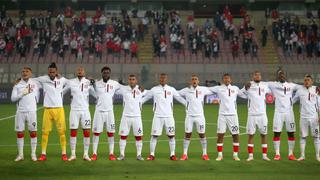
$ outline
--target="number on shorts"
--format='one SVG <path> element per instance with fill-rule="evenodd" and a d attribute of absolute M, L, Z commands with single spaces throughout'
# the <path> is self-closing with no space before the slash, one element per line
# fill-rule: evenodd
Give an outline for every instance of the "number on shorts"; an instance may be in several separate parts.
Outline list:
<path fill-rule="evenodd" d="M 264 131 L 268 130 L 267 129 L 267 126 L 263 126 Z"/>
<path fill-rule="evenodd" d="M 138 130 L 139 135 L 141 132 L 142 134 L 142 131 L 140 127 Z"/>
<path fill-rule="evenodd" d="M 110 125 L 111 129 L 115 129 L 115 124 L 112 124 Z"/>
<path fill-rule="evenodd" d="M 199 127 L 201 130 L 204 129 L 204 125 L 200 125 Z"/>
<path fill-rule="evenodd" d="M 315 134 L 318 135 L 319 131 L 319 129 L 315 129 Z"/>
<path fill-rule="evenodd" d="M 238 126 L 231 126 L 231 131 L 233 132 L 237 132 L 238 130 Z"/>
<path fill-rule="evenodd" d="M 90 120 L 85 120 L 85 126 L 90 126 Z"/>
<path fill-rule="evenodd" d="M 168 132 L 171 133 L 175 132 L 175 128 L 173 127 L 168 127 Z"/>
<path fill-rule="evenodd" d="M 36 126 L 36 122 L 33 122 L 32 124 L 35 129 Z"/>
<path fill-rule="evenodd" d="M 290 127 L 293 128 L 295 127 L 295 123 L 290 123 Z"/>

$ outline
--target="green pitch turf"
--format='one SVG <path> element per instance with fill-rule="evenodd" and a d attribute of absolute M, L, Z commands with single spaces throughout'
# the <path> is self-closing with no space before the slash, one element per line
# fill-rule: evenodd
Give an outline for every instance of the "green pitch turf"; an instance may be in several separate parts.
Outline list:
<path fill-rule="evenodd" d="M 247 114 L 246 104 L 239 104 L 238 111 L 241 128 L 240 149 L 241 162 L 236 162 L 232 160 L 232 141 L 228 133 L 224 145 L 224 160 L 221 162 L 215 162 L 216 154 L 216 126 L 218 106 L 214 105 L 205 105 L 205 112 L 207 123 L 208 151 L 211 161 L 205 161 L 201 160 L 201 146 L 198 139 L 191 140 L 189 151 L 189 160 L 173 162 L 169 160 L 169 148 L 167 137 L 163 136 L 159 138 L 156 150 L 156 160 L 152 162 L 146 161 L 142 162 L 135 160 L 136 152 L 134 140 L 132 134 L 128 139 L 131 143 L 127 144 L 125 161 L 111 161 L 107 160 L 108 147 L 106 134 L 100 135 L 100 142 L 98 152 L 98 161 L 94 162 L 85 162 L 81 159 L 83 150 L 82 139 L 82 133 L 78 132 L 77 160 L 73 162 L 62 162 L 60 158 L 60 147 L 57 134 L 54 129 L 49 138 L 49 143 L 46 162 L 31 162 L 30 155 L 29 136 L 25 135 L 25 142 L 26 146 L 24 151 L 25 157 L 25 161 L 16 163 L 13 161 L 17 154 L 16 141 L 16 136 L 14 130 L 14 118 L 0 121 L 0 179 L 103 179 L 169 179 L 171 180 L 178 179 L 190 180 L 201 179 L 301 179 L 319 177 L 320 173 L 320 163 L 315 160 L 313 141 L 309 137 L 306 152 L 306 156 L 307 160 L 303 162 L 296 162 L 287 160 L 287 136 L 283 133 L 281 145 L 282 160 L 278 162 L 273 161 L 267 162 L 261 160 L 261 148 L 259 136 L 255 136 L 255 161 L 251 162 L 246 162 L 247 154 L 247 136 L 244 134 Z M 179 158 L 182 154 L 183 146 L 184 124 L 184 118 L 185 114 L 183 106 L 179 105 L 174 105 L 174 114 L 176 122 L 176 138 L 177 140 L 176 151 Z M 151 122 L 153 114 L 151 105 L 143 105 L 144 138 L 143 155 L 145 158 L 149 152 L 149 145 Z M 274 109 L 273 105 L 268 105 L 269 129 L 269 157 L 272 159 L 274 154 L 272 142 L 272 120 Z M 0 106 L 0 119 L 13 115 L 15 112 L 15 105 L 8 105 L 4 104 Z M 117 129 L 119 126 L 122 109 L 121 105 L 115 105 L 115 113 Z M 43 111 L 39 109 L 38 114 L 38 129 L 41 130 L 42 115 Z M 38 131 L 38 143 L 37 156 L 41 151 L 40 143 L 41 137 L 41 131 Z M 118 145 L 119 137 L 120 136 L 116 135 L 115 153 L 119 155 L 119 149 Z M 298 158 L 299 153 L 299 143 L 297 139 L 296 144 L 295 153 Z M 297 123 L 299 118 L 298 106 L 294 106 Z M 67 117 L 69 113 L 69 105 L 65 105 L 65 109 Z M 95 107 L 90 106 L 92 115 Z M 193 138 L 198 138 L 197 134 L 193 133 Z M 69 142 L 69 131 L 67 131 L 67 137 Z M 70 156 L 70 149 L 68 144 L 68 154 Z M 89 147 L 91 152 L 92 146 Z"/>

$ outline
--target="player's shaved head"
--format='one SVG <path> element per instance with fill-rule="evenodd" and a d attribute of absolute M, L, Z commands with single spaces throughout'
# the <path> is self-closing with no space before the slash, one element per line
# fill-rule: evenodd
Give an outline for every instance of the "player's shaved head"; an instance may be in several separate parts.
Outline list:
<path fill-rule="evenodd" d="M 165 73 L 161 73 L 159 79 L 160 86 L 161 85 L 163 86 L 167 84 L 168 78 L 167 74 Z"/>
<path fill-rule="evenodd" d="M 198 86 L 199 84 L 199 79 L 197 75 L 196 74 L 192 74 L 190 81 L 191 86 L 195 87 L 194 88 Z"/>
<path fill-rule="evenodd" d="M 31 78 L 32 74 L 32 71 L 30 67 L 24 67 L 22 70 L 21 75 L 22 79 L 26 81 L 30 78 Z"/>
<path fill-rule="evenodd" d="M 223 84 L 227 85 L 231 84 L 232 80 L 231 79 L 231 75 L 229 73 L 225 73 L 222 78 Z"/>
<path fill-rule="evenodd" d="M 278 72 L 278 78 L 277 76 L 278 80 L 279 81 L 282 83 L 284 83 L 286 79 L 285 74 L 286 73 L 282 70 Z"/>
<path fill-rule="evenodd" d="M 76 71 L 77 75 L 77 77 L 80 79 L 85 76 L 85 69 L 81 66 L 80 65 L 77 69 L 77 73 Z"/>
<path fill-rule="evenodd" d="M 259 83 L 260 82 L 262 78 L 261 73 L 260 71 L 254 71 L 253 76 L 253 80 L 254 82 Z"/>
<path fill-rule="evenodd" d="M 305 74 L 304 81 L 304 86 L 307 88 L 311 87 L 313 84 L 313 79 L 311 75 L 307 74 L 306 76 Z"/>
<path fill-rule="evenodd" d="M 51 63 L 48 67 L 48 75 L 51 80 L 54 80 L 55 78 L 58 74 L 58 69 L 56 65 L 56 63 L 52 62 L 54 63 Z"/>
<path fill-rule="evenodd" d="M 137 84 L 137 80 L 136 75 L 132 74 L 131 73 L 128 77 L 128 83 L 131 88 L 134 88 Z"/>

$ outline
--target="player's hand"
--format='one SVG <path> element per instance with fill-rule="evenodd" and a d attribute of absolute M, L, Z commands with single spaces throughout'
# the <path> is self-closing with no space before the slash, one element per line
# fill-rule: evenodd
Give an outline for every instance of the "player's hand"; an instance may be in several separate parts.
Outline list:
<path fill-rule="evenodd" d="M 29 88 L 27 87 L 22 91 L 24 92 L 22 92 L 24 96 L 30 93 Z"/>
<path fill-rule="evenodd" d="M 245 89 L 248 90 L 251 86 L 251 82 L 247 82 L 245 85 Z"/>
<path fill-rule="evenodd" d="M 16 79 L 13 83 L 15 85 L 17 85 L 21 80 L 21 78 Z"/>
<path fill-rule="evenodd" d="M 139 90 L 142 92 L 144 92 L 144 87 L 143 86 L 139 86 Z"/>
<path fill-rule="evenodd" d="M 95 80 L 94 79 L 90 77 L 85 77 L 90 81 L 90 85 L 93 85 L 91 86 L 95 85 Z"/>
<path fill-rule="evenodd" d="M 319 96 L 320 94 L 320 86 L 317 86 L 316 91 Z"/>

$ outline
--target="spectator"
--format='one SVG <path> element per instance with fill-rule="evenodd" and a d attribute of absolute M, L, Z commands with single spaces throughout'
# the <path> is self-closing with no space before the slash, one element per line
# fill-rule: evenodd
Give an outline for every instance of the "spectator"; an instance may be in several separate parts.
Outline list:
<path fill-rule="evenodd" d="M 138 44 L 134 41 L 133 40 L 130 46 L 131 56 L 131 58 L 135 58 L 133 57 L 137 58 L 138 45 L 136 45 Z"/>
<path fill-rule="evenodd" d="M 0 38 L 0 56 L 4 55 L 5 53 L 6 44 L 7 44 L 5 40 L 2 38 Z"/>
<path fill-rule="evenodd" d="M 265 26 L 264 26 L 261 32 L 262 40 L 262 47 L 265 47 L 267 43 L 268 32 Z"/>
<path fill-rule="evenodd" d="M 235 37 L 231 43 L 231 46 L 233 59 L 237 58 L 239 54 L 239 47 L 240 49 L 239 43 L 237 38 Z"/>
<path fill-rule="evenodd" d="M 253 58 L 257 58 L 258 56 L 258 46 L 256 42 L 253 42 L 251 46 L 251 52 L 250 50 L 251 54 L 252 59 Z"/>
<path fill-rule="evenodd" d="M 167 44 L 166 45 L 165 41 L 162 41 L 160 44 L 160 57 L 165 57 L 166 58 Z"/>

